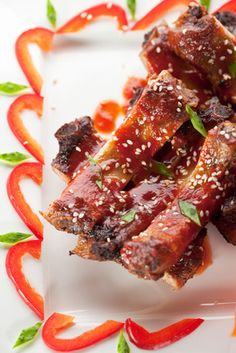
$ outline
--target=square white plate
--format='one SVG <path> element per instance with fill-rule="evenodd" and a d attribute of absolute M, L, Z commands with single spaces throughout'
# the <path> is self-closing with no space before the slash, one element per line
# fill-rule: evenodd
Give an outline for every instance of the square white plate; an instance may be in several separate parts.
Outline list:
<path fill-rule="evenodd" d="M 227 244 L 213 226 L 208 227 L 213 253 L 213 265 L 201 275 L 188 282 L 184 288 L 176 292 L 162 282 L 154 282 L 137 279 L 119 266 L 112 263 L 99 263 L 68 256 L 69 252 L 76 244 L 76 236 L 57 231 L 45 221 L 45 239 L 43 245 L 43 258 L 45 293 L 46 316 L 55 311 L 64 312 L 73 312 L 82 330 L 109 319 L 122 320 L 130 317 L 149 328 L 154 330 L 186 317 L 202 317 L 207 320 L 196 332 L 174 345 L 163 350 L 163 352 L 187 353 L 217 353 L 236 352 L 236 341 L 229 336 L 232 329 L 236 294 L 236 284 L 232 273 L 236 263 L 234 247 Z M 43 125 L 43 144 L 46 154 L 43 191 L 43 209 L 60 194 L 65 185 L 51 170 L 50 164 L 58 149 L 54 133 L 63 124 L 83 115 L 92 115 L 96 106 L 101 100 L 110 99 L 121 101 L 122 88 L 128 76 L 138 76 L 145 77 L 146 73 L 138 56 L 144 33 L 118 33 L 111 24 L 100 26 L 92 26 L 80 34 L 59 36 L 55 38 L 53 52 L 46 58 L 44 93 L 45 101 Z M 97 353 L 101 348 L 104 353 L 115 351 L 114 339 L 90 350 Z M 134 346 L 131 352 L 140 352 Z"/>

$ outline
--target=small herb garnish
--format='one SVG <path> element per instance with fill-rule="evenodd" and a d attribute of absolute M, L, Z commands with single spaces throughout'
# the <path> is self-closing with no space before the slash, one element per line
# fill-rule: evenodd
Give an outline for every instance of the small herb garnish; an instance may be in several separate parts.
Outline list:
<path fill-rule="evenodd" d="M 191 220 L 199 226 L 201 226 L 201 222 L 196 208 L 195 205 L 192 204 L 186 201 L 180 200 L 179 201 L 179 206 L 182 214 L 189 218 Z"/>
<path fill-rule="evenodd" d="M 57 16 L 55 8 L 52 3 L 51 0 L 47 0 L 47 17 L 49 21 L 53 27 L 54 28 L 56 28 L 57 22 Z"/>
<path fill-rule="evenodd" d="M 210 5 L 211 1 L 212 0 L 200 0 L 200 3 L 203 7 L 204 5 L 206 9 L 209 10 Z"/>
<path fill-rule="evenodd" d="M 26 239 L 32 236 L 32 234 L 29 234 L 17 232 L 10 232 L 12 233 L 8 233 L 0 235 L 0 243 L 5 243 L 3 244 L 11 245 L 17 243 Z"/>
<path fill-rule="evenodd" d="M 119 337 L 119 339 L 117 348 L 117 352 L 120 353 L 130 353 L 130 349 L 123 333 L 123 331 L 121 331 Z"/>
<path fill-rule="evenodd" d="M 153 160 L 151 163 L 152 163 L 151 170 L 156 173 L 164 176 L 173 178 L 174 176 L 174 175 L 171 170 L 167 168 L 167 167 L 164 163 Z"/>
<path fill-rule="evenodd" d="M 0 94 L 5 95 L 13 96 L 16 95 L 29 88 L 28 86 L 24 85 L 17 84 L 10 82 L 6 82 L 4 83 L 0 83 Z"/>
<path fill-rule="evenodd" d="M 235 61 L 233 62 L 232 62 L 228 65 L 229 71 L 231 75 L 231 76 L 234 80 L 236 77 L 236 61 Z"/>
<path fill-rule="evenodd" d="M 136 211 L 132 209 L 131 210 L 127 212 L 123 215 L 121 216 L 121 220 L 126 222 L 129 223 L 130 223 L 135 219 Z"/>
<path fill-rule="evenodd" d="M 24 329 L 22 330 L 13 347 L 14 348 L 18 347 L 26 343 L 28 343 L 32 341 L 35 337 L 37 334 L 39 330 L 42 325 L 42 322 L 37 322 L 34 326 L 28 327 L 30 328 Z"/>
<path fill-rule="evenodd" d="M 186 111 L 189 116 L 190 119 L 193 126 L 203 137 L 207 137 L 207 133 L 208 134 L 201 119 L 195 111 L 187 104 L 186 107 Z"/>
<path fill-rule="evenodd" d="M 90 155 L 88 156 L 88 160 L 90 164 L 90 165 L 95 166 L 97 165 L 97 163 L 95 159 Z"/>
<path fill-rule="evenodd" d="M 131 16 L 133 20 L 135 19 L 136 7 L 136 0 L 127 0 L 127 6 L 130 12 Z"/>
<path fill-rule="evenodd" d="M 102 180 L 103 179 L 98 179 L 97 178 L 96 183 L 100 190 L 102 190 L 103 185 Z"/>
<path fill-rule="evenodd" d="M 13 166 L 17 165 L 31 158 L 29 155 L 23 154 L 19 152 L 14 152 L 10 153 L 6 153 L 0 154 L 0 162 L 1 162 L 8 165 Z"/>

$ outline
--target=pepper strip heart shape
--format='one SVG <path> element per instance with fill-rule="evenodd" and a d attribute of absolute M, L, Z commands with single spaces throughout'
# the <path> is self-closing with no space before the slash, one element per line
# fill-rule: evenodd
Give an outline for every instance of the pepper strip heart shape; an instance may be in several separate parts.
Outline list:
<path fill-rule="evenodd" d="M 35 289 L 31 287 L 22 270 L 22 263 L 23 257 L 27 254 L 31 255 L 34 259 L 39 260 L 41 255 L 41 241 L 37 240 L 30 240 L 32 241 L 22 242 L 17 244 L 11 247 L 8 251 L 6 259 L 6 267 L 7 273 L 10 279 L 14 285 L 17 291 L 26 304 L 32 309 L 42 321 L 44 317 L 44 303 L 43 299 L 41 295 L 37 293 Z"/>
<path fill-rule="evenodd" d="M 43 150 L 40 144 L 32 137 L 23 123 L 21 116 L 21 113 L 25 110 L 32 110 L 37 114 L 40 119 L 42 115 L 43 103 L 43 99 L 41 96 L 34 94 L 26 94 L 17 98 L 11 105 L 8 111 L 7 117 L 9 126 L 10 126 L 11 130 L 22 145 L 36 158 L 39 162 L 44 163 L 44 157 Z"/>
<path fill-rule="evenodd" d="M 167 12 L 171 11 L 172 9 L 177 7 L 181 5 L 189 5 L 190 3 L 197 2 L 196 0 L 164 0 L 161 2 L 153 8 L 145 15 L 135 23 L 131 29 L 132 31 L 135 30 L 141 30 L 145 29 L 149 27 L 155 22 L 160 19 L 167 14 Z"/>
<path fill-rule="evenodd" d="M 125 10 L 120 6 L 116 4 L 108 3 L 102 3 L 89 8 L 83 11 L 74 17 L 61 27 L 57 31 L 57 33 L 66 33 L 77 32 L 81 30 L 86 26 L 95 20 L 100 17 L 106 16 L 115 18 L 118 23 L 118 30 L 127 30 L 128 22 Z"/>
<path fill-rule="evenodd" d="M 142 349 L 149 350 L 154 350 L 162 348 L 167 346 L 175 342 L 188 335 L 198 328 L 204 321 L 203 319 L 198 318 L 194 319 L 184 319 L 173 324 L 169 326 L 155 332 L 149 332 L 141 326 L 136 323 L 130 319 L 127 319 L 125 323 L 125 328 L 131 342 L 138 347 Z"/>
<path fill-rule="evenodd" d="M 232 12 L 236 13 L 236 1 L 234 0 L 230 0 L 215 11 L 214 12 L 214 13 L 219 12 L 229 11 Z"/>
<path fill-rule="evenodd" d="M 116 321 L 110 320 L 107 321 L 91 330 L 87 331 L 76 337 L 71 339 L 67 339 L 57 338 L 56 335 L 63 330 L 72 326 L 74 317 L 72 316 L 66 315 L 59 313 L 54 313 L 48 318 L 43 327 L 42 333 L 42 337 L 45 343 L 48 347 L 57 351 L 66 352 L 82 349 L 88 347 L 97 343 L 109 337 L 119 331 L 123 328 L 124 324 Z"/>
<path fill-rule="evenodd" d="M 18 38 L 15 45 L 15 49 L 16 55 L 18 62 L 22 69 L 27 79 L 34 91 L 38 94 L 40 94 L 42 86 L 42 78 L 36 67 L 33 62 L 31 55 L 29 51 L 29 44 L 37 44 L 44 52 L 48 52 L 52 47 L 54 32 L 48 29 L 44 28 L 33 28 L 35 29 L 30 29 L 22 33 Z"/>
<path fill-rule="evenodd" d="M 38 216 L 33 212 L 31 208 L 26 201 L 21 191 L 19 183 L 24 178 L 30 178 L 39 185 L 42 183 L 42 165 L 39 163 L 24 163 L 19 165 L 13 169 L 8 178 L 7 185 L 7 191 L 9 199 L 18 214 L 26 225 L 35 235 L 39 239 L 43 239 L 43 226 Z"/>

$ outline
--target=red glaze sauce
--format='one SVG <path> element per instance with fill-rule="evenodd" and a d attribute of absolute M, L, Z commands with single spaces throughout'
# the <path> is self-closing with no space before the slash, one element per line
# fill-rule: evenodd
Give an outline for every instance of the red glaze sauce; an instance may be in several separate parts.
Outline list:
<path fill-rule="evenodd" d="M 231 336 L 236 337 L 236 309 L 235 312 L 235 317 L 234 321 L 235 319 L 234 326 Z"/>
<path fill-rule="evenodd" d="M 116 122 L 118 117 L 122 112 L 122 108 L 118 102 L 111 100 L 107 100 L 100 103 L 99 103 L 96 109 L 93 117 L 94 125 L 95 129 L 99 132 L 104 133 L 111 133 L 115 128 Z"/>
<path fill-rule="evenodd" d="M 204 251 L 204 255 L 203 260 L 201 265 L 197 271 L 196 275 L 202 274 L 212 263 L 212 253 L 210 243 L 208 238 L 207 236 L 204 240 L 203 245 Z M 235 336 L 236 334 L 236 329 L 235 331 Z"/>

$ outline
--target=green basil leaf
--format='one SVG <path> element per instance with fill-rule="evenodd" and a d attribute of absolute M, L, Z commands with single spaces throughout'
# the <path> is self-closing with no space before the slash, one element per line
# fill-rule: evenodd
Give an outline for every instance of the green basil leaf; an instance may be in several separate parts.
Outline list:
<path fill-rule="evenodd" d="M 229 71 L 231 75 L 232 78 L 235 79 L 236 79 L 236 61 L 235 61 L 233 62 L 232 62 L 228 65 Z"/>
<path fill-rule="evenodd" d="M 55 8 L 52 3 L 51 0 L 47 0 L 47 17 L 49 21 L 53 27 L 54 28 L 56 28 L 57 24 L 57 14 Z"/>
<path fill-rule="evenodd" d="M 13 152 L 11 153 L 6 153 L 0 154 L 0 162 L 1 162 L 8 165 L 13 166 L 17 165 L 31 158 L 31 156 L 24 154 L 23 154 L 19 152 Z"/>
<path fill-rule="evenodd" d="M 133 20 L 135 19 L 136 7 L 136 0 L 127 0 L 127 6 L 130 12 L 131 16 Z"/>
<path fill-rule="evenodd" d="M 121 216 L 121 220 L 126 221 L 124 222 L 130 223 L 135 219 L 136 211 L 132 209 L 131 210 L 127 212 L 123 215 Z"/>
<path fill-rule="evenodd" d="M 88 160 L 90 164 L 90 165 L 95 166 L 97 165 L 97 163 L 95 159 L 90 155 L 88 156 Z"/>
<path fill-rule="evenodd" d="M 187 104 L 186 107 L 186 111 L 189 116 L 190 119 L 193 126 L 203 137 L 207 137 L 208 134 L 201 119 L 195 111 Z"/>
<path fill-rule="evenodd" d="M 209 10 L 210 6 L 211 0 L 200 0 L 200 3 L 203 7 L 204 5 L 206 9 Z"/>
<path fill-rule="evenodd" d="M 103 184 L 101 179 L 97 179 L 96 182 L 96 183 L 100 190 L 102 190 Z"/>
<path fill-rule="evenodd" d="M 0 94 L 5 95 L 13 96 L 16 95 L 29 88 L 28 86 L 24 85 L 17 84 L 10 82 L 6 82 L 4 83 L 0 83 Z"/>
<path fill-rule="evenodd" d="M 17 243 L 26 239 L 32 236 L 32 234 L 29 234 L 17 232 L 10 232 L 12 233 L 8 233 L 0 235 L 0 243 L 8 244 L 9 245 Z"/>
<path fill-rule="evenodd" d="M 118 345 L 117 348 L 117 352 L 120 353 L 130 353 L 130 349 L 124 336 L 123 331 L 121 331 L 119 337 Z"/>
<path fill-rule="evenodd" d="M 179 201 L 179 206 L 182 214 L 189 218 L 189 219 L 195 223 L 199 226 L 201 226 L 201 222 L 196 208 L 195 205 L 192 204 L 186 201 L 180 200 Z"/>
<path fill-rule="evenodd" d="M 152 160 L 151 164 L 152 162 L 151 170 L 156 173 L 164 176 L 173 178 L 174 176 L 174 175 L 171 170 L 167 168 L 167 167 L 164 163 L 153 160 Z"/>
<path fill-rule="evenodd" d="M 13 347 L 14 348 L 18 347 L 26 343 L 28 343 L 32 341 L 35 337 L 37 334 L 39 330 L 42 325 L 42 321 L 38 322 L 33 326 L 29 327 L 30 328 L 24 329 L 22 330 Z"/>

